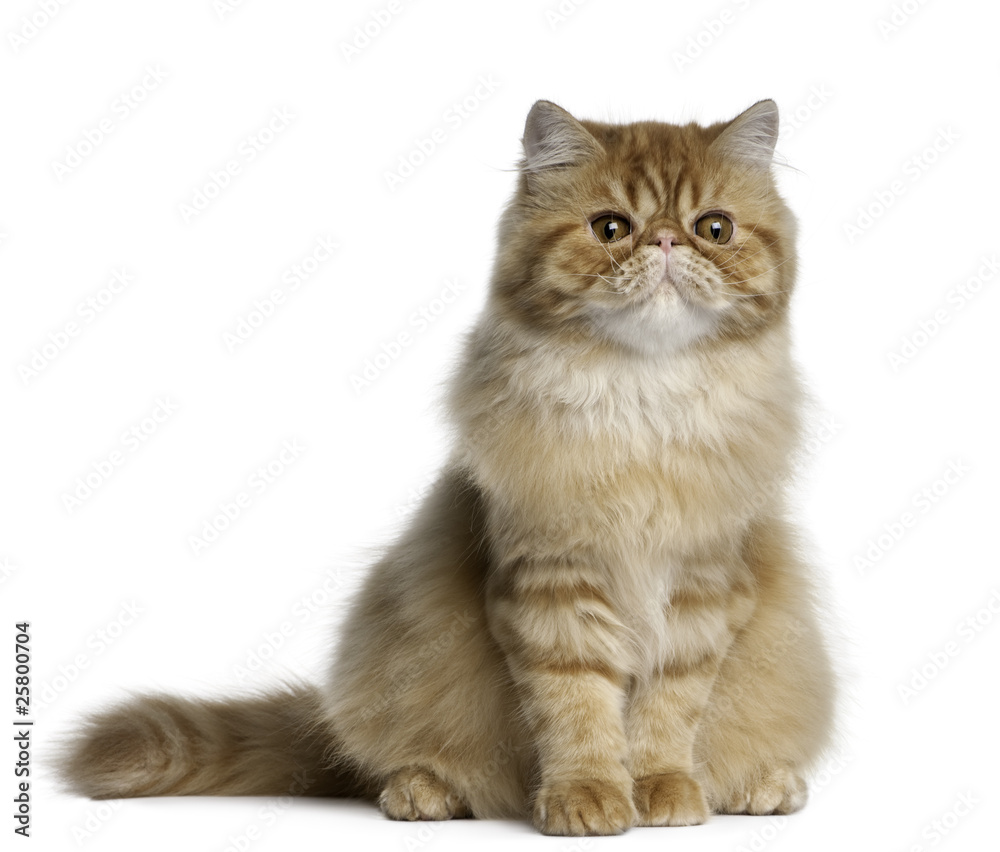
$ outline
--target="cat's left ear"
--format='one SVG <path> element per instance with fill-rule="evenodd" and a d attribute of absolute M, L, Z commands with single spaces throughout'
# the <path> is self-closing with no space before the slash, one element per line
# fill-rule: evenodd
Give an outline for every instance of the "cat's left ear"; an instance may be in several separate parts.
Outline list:
<path fill-rule="evenodd" d="M 777 104 L 769 99 L 757 102 L 726 125 L 720 134 L 712 143 L 708 150 L 725 158 L 739 160 L 755 168 L 768 169 L 772 163 L 779 125 Z"/>

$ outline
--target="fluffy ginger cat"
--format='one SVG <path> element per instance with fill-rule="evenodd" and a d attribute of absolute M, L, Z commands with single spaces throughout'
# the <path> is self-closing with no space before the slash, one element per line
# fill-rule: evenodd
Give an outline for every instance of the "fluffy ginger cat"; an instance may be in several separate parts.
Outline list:
<path fill-rule="evenodd" d="M 447 401 L 457 437 L 450 462 L 406 530 L 372 569 L 342 629 L 328 687 L 287 686 L 257 697 L 207 700 L 148 694 L 91 716 L 71 740 L 62 766 L 71 789 L 96 798 L 205 794 L 368 796 L 392 819 L 530 818 L 541 832 L 554 835 L 617 834 L 633 826 L 692 825 L 715 813 L 784 814 L 802 807 L 807 794 L 804 776 L 830 741 L 835 686 L 809 578 L 785 515 L 784 486 L 796 453 L 801 390 L 790 356 L 788 308 L 796 267 L 794 218 L 777 192 L 771 169 L 778 124 L 777 106 L 765 99 L 728 122 L 704 126 L 646 122 L 618 125 L 578 120 L 552 102 L 538 101 L 527 116 L 516 192 L 503 214 L 488 304 L 468 340 Z"/>

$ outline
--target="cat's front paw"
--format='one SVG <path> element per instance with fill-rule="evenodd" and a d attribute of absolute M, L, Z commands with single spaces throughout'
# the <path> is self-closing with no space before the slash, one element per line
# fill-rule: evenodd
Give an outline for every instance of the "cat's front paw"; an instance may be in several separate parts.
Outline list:
<path fill-rule="evenodd" d="M 633 795 L 638 814 L 639 826 L 680 826 L 701 824 L 707 820 L 709 813 L 706 798 L 699 783 L 684 772 L 671 772 L 645 777 L 635 781 Z"/>
<path fill-rule="evenodd" d="M 534 824 L 543 834 L 566 836 L 599 835 L 612 835 L 621 833 L 634 824 L 636 815 L 629 789 L 610 781 L 592 780 L 579 780 L 547 784 L 538 791 L 534 806 Z"/>

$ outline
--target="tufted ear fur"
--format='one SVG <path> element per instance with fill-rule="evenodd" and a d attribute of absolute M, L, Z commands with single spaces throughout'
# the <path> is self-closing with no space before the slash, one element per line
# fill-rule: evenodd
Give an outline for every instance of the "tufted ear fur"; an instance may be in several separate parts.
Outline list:
<path fill-rule="evenodd" d="M 754 168 L 767 169 L 771 165 L 778 134 L 779 122 L 777 105 L 770 99 L 757 102 L 734 119 L 725 127 L 709 148 L 711 152 L 725 158 L 739 160 Z"/>
<path fill-rule="evenodd" d="M 574 165 L 603 152 L 602 146 L 586 128 L 568 112 L 550 101 L 538 100 L 532 107 L 526 119 L 523 141 L 525 155 L 521 169 L 527 172 L 537 172 Z"/>

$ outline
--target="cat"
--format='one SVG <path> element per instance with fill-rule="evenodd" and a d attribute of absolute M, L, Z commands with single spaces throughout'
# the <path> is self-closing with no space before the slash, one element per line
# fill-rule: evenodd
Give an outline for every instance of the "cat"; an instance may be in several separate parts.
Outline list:
<path fill-rule="evenodd" d="M 789 301 L 796 273 L 796 222 L 777 190 L 771 168 L 779 120 L 775 103 L 764 99 L 731 120 L 706 126 L 649 122 L 610 124 L 577 119 L 550 101 L 537 101 L 527 116 L 516 190 L 500 221 L 496 261 L 487 302 L 452 378 L 446 401 L 456 436 L 449 462 L 404 532 L 373 567 L 342 628 L 328 686 L 286 685 L 258 697 L 203 700 L 148 694 L 90 716 L 73 736 L 62 766 L 71 790 L 97 798 L 185 794 L 362 796 L 376 800 L 390 819 L 529 818 L 543 834 L 616 835 L 632 826 L 697 825 L 714 813 L 785 814 L 801 808 L 807 797 L 805 776 L 831 741 L 836 689 L 812 581 L 785 509 L 784 485 L 795 457 L 803 395 L 790 354 Z"/>

